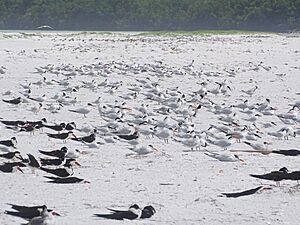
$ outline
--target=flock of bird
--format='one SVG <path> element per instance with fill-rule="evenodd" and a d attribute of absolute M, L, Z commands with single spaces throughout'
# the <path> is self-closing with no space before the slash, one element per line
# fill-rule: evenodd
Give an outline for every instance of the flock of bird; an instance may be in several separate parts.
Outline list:
<path fill-rule="evenodd" d="M 256 96 L 260 85 L 249 83 L 249 89 L 240 90 L 241 95 L 234 104 L 228 103 L 225 98 L 231 95 L 234 88 L 229 80 L 235 75 L 235 71 L 226 71 L 216 74 L 199 71 L 194 68 L 195 61 L 180 68 L 169 66 L 162 61 L 146 64 L 118 62 L 104 63 L 99 62 L 88 65 L 76 66 L 68 64 L 43 66 L 36 68 L 34 80 L 21 81 L 18 90 L 7 90 L 2 93 L 1 109 L 23 111 L 28 118 L 15 118 L 1 117 L 2 130 L 1 137 L 7 136 L 5 131 L 14 133 L 13 137 L 2 138 L 0 142 L 1 160 L 0 171 L 7 174 L 16 170 L 23 173 L 25 168 L 29 168 L 33 172 L 42 171 L 47 182 L 59 184 L 87 183 L 93 182 L 74 176 L 74 170 L 81 165 L 78 161 L 82 154 L 82 150 L 66 148 L 66 141 L 80 144 L 79 148 L 100 149 L 110 142 L 116 146 L 125 143 L 129 151 L 138 157 L 145 157 L 149 154 L 164 154 L 173 145 L 182 145 L 186 150 L 203 152 L 203 157 L 211 158 L 223 162 L 245 162 L 238 154 L 239 150 L 234 150 L 235 145 L 244 146 L 243 153 L 279 154 L 283 156 L 300 156 L 300 151 L 296 149 L 272 150 L 270 140 L 283 140 L 287 141 L 300 135 L 300 128 L 296 126 L 300 121 L 299 111 L 300 101 L 287 103 L 288 111 L 284 112 L 272 106 L 272 98 L 267 98 L 257 103 Z M 20 206 L 12 204 L 13 211 L 6 211 L 7 215 L 18 216 L 28 220 L 30 225 L 41 224 L 50 224 L 50 218 L 54 215 L 60 215 L 44 206 Z M 135 203 L 126 210 L 109 209 L 110 214 L 94 214 L 99 218 L 121 220 L 143 219 L 152 217 L 156 211 L 152 205 L 141 208 Z M 42 139 L 56 140 L 60 147 L 53 149 L 44 149 L 41 145 L 38 153 L 22 154 L 22 143 L 18 143 L 18 135 L 35 135 Z M 285 167 L 279 170 L 260 175 L 251 174 L 252 177 L 279 182 L 283 180 L 300 180 L 300 171 L 289 172 Z M 186 89 L 179 84 L 171 82 L 173 77 L 192 78 L 197 81 L 192 89 Z M 238 197 L 254 193 L 266 187 L 261 186 L 239 193 L 222 193 L 228 197 Z M 51 121 L 46 116 L 61 114 L 61 118 L 68 118 L 67 121 Z M 203 114 L 208 115 L 214 123 L 205 124 Z M 153 142 L 154 138 L 164 149 L 159 149 Z M 255 66 L 259 69 L 268 69 L 261 63 Z M 43 115 L 42 120 L 31 120 L 31 118 Z M 3 76 L 10 70 L 3 66 Z M 94 100 L 89 97 L 99 95 Z M 167 81 L 169 86 L 164 86 Z M 121 78 L 126 76 L 127 80 Z"/>

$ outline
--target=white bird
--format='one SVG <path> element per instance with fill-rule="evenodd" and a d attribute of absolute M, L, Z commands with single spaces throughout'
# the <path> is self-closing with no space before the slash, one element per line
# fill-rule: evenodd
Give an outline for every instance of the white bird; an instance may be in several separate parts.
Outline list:
<path fill-rule="evenodd" d="M 247 94 L 247 95 L 252 96 L 258 88 L 258 86 L 255 86 L 255 87 L 248 90 L 243 90 L 241 91 Z"/>
<path fill-rule="evenodd" d="M 42 211 L 41 216 L 35 217 L 31 219 L 27 225 L 49 225 L 53 224 L 53 216 L 58 215 L 60 215 L 53 211 L 52 212 L 48 212 L 47 208 L 48 207 L 44 206 Z"/>
<path fill-rule="evenodd" d="M 244 142 L 244 143 L 250 146 L 255 150 L 261 151 L 268 150 L 267 144 L 268 145 L 272 144 L 268 142 L 263 142 L 263 144 L 259 143 L 253 143 L 245 141 Z"/>
<path fill-rule="evenodd" d="M 138 154 L 139 155 L 145 155 L 153 152 L 154 151 L 159 151 L 154 147 L 152 146 L 154 145 L 149 144 L 151 145 L 143 146 L 138 146 L 138 145 L 132 148 L 128 148 L 132 151 Z"/>
<path fill-rule="evenodd" d="M 233 144 L 233 140 L 231 135 L 228 138 L 228 139 L 211 140 L 208 140 L 210 143 L 218 146 L 222 148 L 224 148 L 224 150 L 225 150 Z"/>
<path fill-rule="evenodd" d="M 69 150 L 68 148 L 68 151 L 65 157 L 66 158 L 79 158 L 79 157 L 81 153 L 81 151 L 77 149 L 73 150 Z"/>
<path fill-rule="evenodd" d="M 43 103 L 39 103 L 39 104 L 34 106 L 29 109 L 31 111 L 36 114 L 40 111 L 43 105 L 41 104 Z"/>
<path fill-rule="evenodd" d="M 70 112 L 74 112 L 79 114 L 83 114 L 85 118 L 87 113 L 88 114 L 91 110 L 90 111 L 89 107 L 85 107 L 87 108 L 82 107 L 82 108 L 75 109 L 73 110 L 69 110 Z M 87 105 L 89 106 L 89 104 Z"/>
<path fill-rule="evenodd" d="M 226 151 L 224 152 L 212 152 L 208 151 L 203 154 L 205 154 L 222 162 L 234 162 L 239 161 L 244 162 L 244 160 L 240 159 L 238 155 L 234 154 L 231 153 Z"/>
<path fill-rule="evenodd" d="M 164 140 L 165 143 L 168 143 L 168 140 L 172 135 L 174 131 L 173 132 L 173 128 L 164 128 L 166 127 L 162 128 L 161 130 L 158 130 L 160 131 L 154 130 L 154 134 L 159 138 Z"/>

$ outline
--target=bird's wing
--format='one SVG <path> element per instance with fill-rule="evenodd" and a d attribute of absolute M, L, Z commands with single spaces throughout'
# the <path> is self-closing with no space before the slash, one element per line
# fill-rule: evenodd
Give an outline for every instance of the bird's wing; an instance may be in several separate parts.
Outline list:
<path fill-rule="evenodd" d="M 260 190 L 263 186 L 261 186 L 251 189 L 240 192 L 230 193 L 223 193 L 221 194 L 227 196 L 225 197 L 230 197 L 235 198 L 243 196 L 251 195 L 255 193 Z"/>

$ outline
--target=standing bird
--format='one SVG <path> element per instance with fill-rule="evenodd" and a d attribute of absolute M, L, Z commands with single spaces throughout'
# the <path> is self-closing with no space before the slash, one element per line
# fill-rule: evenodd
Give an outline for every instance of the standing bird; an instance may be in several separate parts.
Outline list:
<path fill-rule="evenodd" d="M 288 179 L 289 177 L 288 169 L 285 167 L 284 167 L 277 171 L 272 171 L 269 173 L 261 175 L 250 174 L 251 177 L 256 177 L 254 178 L 269 180 L 276 181 L 276 182 L 279 186 L 280 184 L 279 182 L 283 180 Z"/>

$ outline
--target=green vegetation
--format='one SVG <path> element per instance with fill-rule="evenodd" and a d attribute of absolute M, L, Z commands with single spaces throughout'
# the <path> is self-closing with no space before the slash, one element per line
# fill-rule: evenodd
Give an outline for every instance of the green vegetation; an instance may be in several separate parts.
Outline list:
<path fill-rule="evenodd" d="M 108 31 L 121 30 L 147 30 L 151 31 L 156 30 L 195 30 L 206 29 L 223 30 L 232 29 L 266 31 L 279 31 L 300 30 L 300 0 L 0 0 L 0 29 L 34 29 L 39 26 L 45 24 L 49 25 L 59 30 L 104 30 Z"/>

